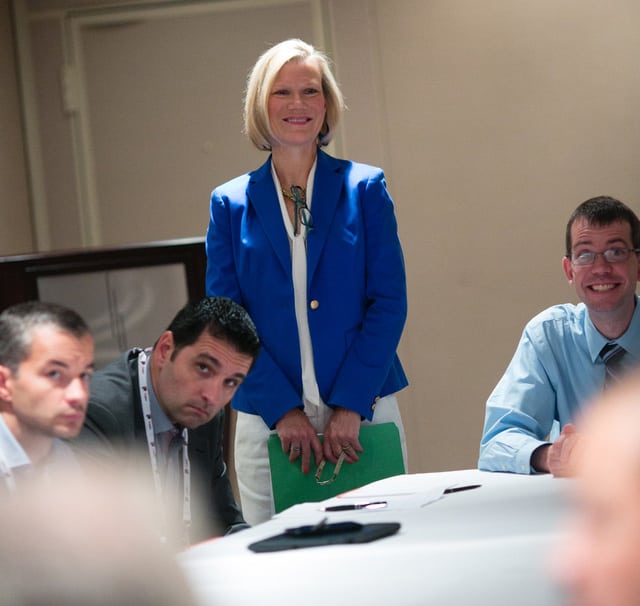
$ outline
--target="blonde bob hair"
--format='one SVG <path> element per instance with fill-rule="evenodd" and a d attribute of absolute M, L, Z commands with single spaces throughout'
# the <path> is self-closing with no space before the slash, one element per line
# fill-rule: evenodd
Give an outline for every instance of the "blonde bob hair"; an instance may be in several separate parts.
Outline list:
<path fill-rule="evenodd" d="M 343 96 L 331 71 L 329 61 L 326 55 L 309 44 L 299 39 L 290 39 L 279 43 L 270 48 L 259 57 L 248 77 L 244 106 L 244 131 L 256 147 L 261 150 L 271 150 L 273 137 L 268 114 L 268 102 L 273 84 L 281 68 L 288 62 L 313 60 L 319 65 L 326 108 L 325 120 L 318 136 L 318 145 L 325 146 L 330 142 L 344 107 Z"/>

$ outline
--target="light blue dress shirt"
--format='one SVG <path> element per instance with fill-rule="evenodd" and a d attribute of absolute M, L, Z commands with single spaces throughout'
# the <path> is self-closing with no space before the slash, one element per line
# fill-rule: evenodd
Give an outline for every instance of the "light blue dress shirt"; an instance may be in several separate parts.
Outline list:
<path fill-rule="evenodd" d="M 608 341 L 594 326 L 584 303 L 558 305 L 545 310 L 530 321 L 525 328 L 516 351 L 505 373 L 488 399 L 478 467 L 483 470 L 513 472 L 527 474 L 534 472 L 530 464 L 531 455 L 536 448 L 549 440 L 555 422 L 560 428 L 570 422 L 575 422 L 580 409 L 603 388 L 605 368 L 598 354 Z M 640 363 L 640 306 L 636 296 L 636 306 L 629 328 L 616 341 L 628 352 L 623 359 L 624 366 L 629 368 Z"/>
<path fill-rule="evenodd" d="M 29 457 L 7 426 L 3 418 L 0 415 L 0 455 L 8 468 L 21 474 L 31 473 L 31 469 L 32 463 Z M 70 447 L 61 439 L 55 438 L 52 444 L 52 448 L 50 453 L 45 460 L 39 466 L 46 476 L 48 470 L 57 467 L 63 467 L 77 469 L 78 464 L 74 454 Z"/>
<path fill-rule="evenodd" d="M 7 466 L 11 469 L 31 465 L 30 459 L 7 426 L 3 418 L 0 415 L 0 452 Z"/>

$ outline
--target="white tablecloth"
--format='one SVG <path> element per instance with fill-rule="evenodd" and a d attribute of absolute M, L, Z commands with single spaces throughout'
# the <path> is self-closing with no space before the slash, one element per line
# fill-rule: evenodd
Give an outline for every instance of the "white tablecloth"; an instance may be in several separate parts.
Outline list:
<path fill-rule="evenodd" d="M 548 576 L 548 558 L 550 550 L 561 531 L 564 519 L 568 482 L 547 475 L 525 476 L 465 470 L 450 472 L 396 476 L 324 503 L 299 505 L 283 512 L 268 522 L 239 533 L 195 546 L 178 557 L 202 605 L 265 606 L 366 604 L 459 606 L 466 605 L 551 606 L 562 603 L 560 592 Z M 350 520 L 362 523 L 392 521 L 401 522 L 401 530 L 395 535 L 367 544 L 325 546 L 271 553 L 254 553 L 247 548 L 248 544 L 279 533 L 289 527 L 316 523 L 328 515 L 330 522 Z M 324 513 L 321 505 L 362 501 L 387 500 L 388 506 L 382 510 Z M 483 485 L 477 489 L 439 496 L 445 486 L 475 484 Z"/>

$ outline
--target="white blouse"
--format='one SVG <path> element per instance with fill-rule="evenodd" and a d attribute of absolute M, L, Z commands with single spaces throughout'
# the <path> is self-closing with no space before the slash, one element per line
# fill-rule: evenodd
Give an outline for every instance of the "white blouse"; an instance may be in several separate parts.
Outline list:
<path fill-rule="evenodd" d="M 294 293 L 295 311 L 299 337 L 302 373 L 303 397 L 306 402 L 318 406 L 321 402 L 315 373 L 313 355 L 307 312 L 307 258 L 306 243 L 307 229 L 300 229 L 298 235 L 294 236 L 294 228 L 289 216 L 279 180 L 272 162 L 271 169 L 272 175 L 279 201 L 283 220 L 290 241 L 292 264 L 292 274 Z M 315 161 L 309 174 L 306 186 L 306 205 L 311 211 L 312 195 L 316 165 Z"/>

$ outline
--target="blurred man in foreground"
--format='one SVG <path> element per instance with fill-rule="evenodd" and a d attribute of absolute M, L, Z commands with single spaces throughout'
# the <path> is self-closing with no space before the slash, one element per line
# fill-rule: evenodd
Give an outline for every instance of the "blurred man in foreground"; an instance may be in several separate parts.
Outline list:
<path fill-rule="evenodd" d="M 603 395 L 586 414 L 580 425 L 580 440 L 578 445 L 576 503 L 566 538 L 554 555 L 552 566 L 557 579 L 567 590 L 572 605 L 589 606 L 634 606 L 640 604 L 640 374 L 636 374 Z"/>
<path fill-rule="evenodd" d="M 1 602 L 3 606 L 112 606 L 116 605 L 147 606 L 195 606 L 196 602 L 186 578 L 169 547 L 158 542 L 155 495 L 136 473 L 106 473 L 104 469 L 93 469 L 90 475 L 79 469 L 79 473 L 65 473 L 63 485 L 38 482 L 20 484 L 20 490 L 10 499 L 0 499 L 0 572 Z"/>

